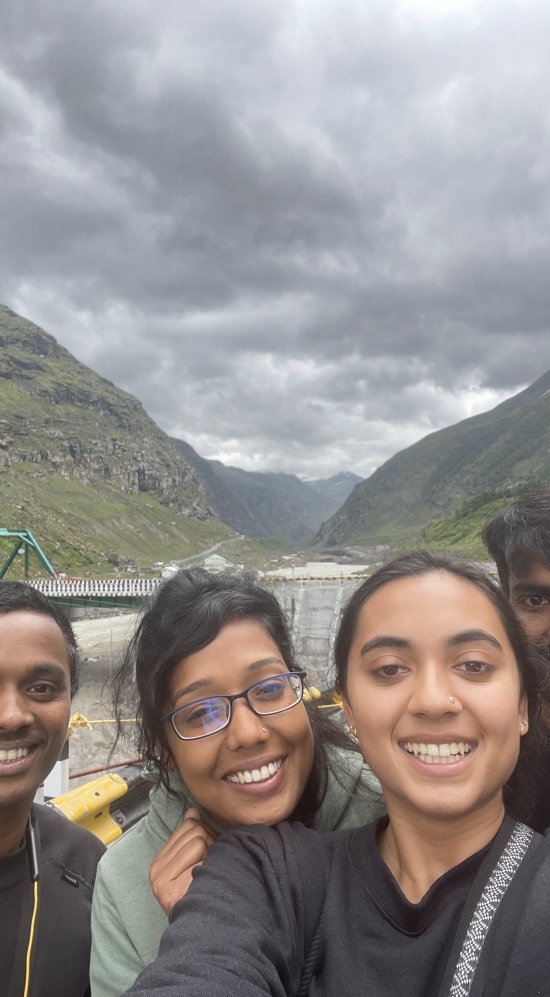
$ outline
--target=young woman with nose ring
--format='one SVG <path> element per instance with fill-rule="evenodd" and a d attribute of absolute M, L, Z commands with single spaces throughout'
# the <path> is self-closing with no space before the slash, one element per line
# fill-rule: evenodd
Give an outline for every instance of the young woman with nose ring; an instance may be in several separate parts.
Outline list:
<path fill-rule="evenodd" d="M 547 679 L 545 662 L 535 657 L 516 618 L 499 590 L 479 568 L 446 555 L 420 551 L 400 558 L 368 578 L 352 597 L 343 614 L 335 649 L 337 678 L 350 728 L 356 733 L 364 757 L 382 785 L 388 815 L 369 825 L 322 835 L 297 823 L 232 830 L 212 846 L 187 895 L 175 906 L 156 961 L 144 971 L 129 992 L 154 997 L 183 993 L 197 997 L 218 997 L 236 992 L 242 997 L 354 997 L 358 994 L 401 997 L 532 997 L 550 992 L 550 841 L 526 826 L 536 759 L 545 737 L 540 720 L 540 693 Z"/>
<path fill-rule="evenodd" d="M 165 583 L 141 621 L 116 682 L 116 713 L 138 718 L 139 753 L 157 773 L 158 785 L 151 794 L 151 807 L 147 817 L 110 848 L 99 871 L 94 898 L 92 937 L 91 984 L 93 997 L 116 997 L 157 954 L 159 941 L 172 908 L 190 886 L 192 875 L 222 831 L 242 825 L 257 824 L 271 825 L 289 818 L 324 831 L 360 825 L 385 811 L 380 788 L 344 726 L 332 720 L 312 702 L 303 701 L 305 674 L 295 662 L 287 621 L 275 597 L 265 589 L 235 576 L 215 575 L 191 568 Z"/>

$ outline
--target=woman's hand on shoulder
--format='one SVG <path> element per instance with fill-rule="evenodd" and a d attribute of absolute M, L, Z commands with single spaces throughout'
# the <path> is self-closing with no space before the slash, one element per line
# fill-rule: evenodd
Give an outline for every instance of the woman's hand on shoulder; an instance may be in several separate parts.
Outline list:
<path fill-rule="evenodd" d="M 183 822 L 173 833 L 154 859 L 150 867 L 149 878 L 153 893 L 163 910 L 168 916 L 174 904 L 185 895 L 192 880 L 192 870 L 203 862 L 206 857 L 209 847 L 216 839 L 215 833 L 203 823 L 198 809 L 192 808 L 187 811 Z"/>

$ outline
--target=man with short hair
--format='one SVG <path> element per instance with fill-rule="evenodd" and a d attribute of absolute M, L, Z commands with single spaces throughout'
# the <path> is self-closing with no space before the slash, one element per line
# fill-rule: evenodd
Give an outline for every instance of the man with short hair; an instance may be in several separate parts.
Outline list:
<path fill-rule="evenodd" d="M 0 991 L 4 997 L 82 997 L 89 992 L 90 919 L 92 892 L 97 864 L 105 849 L 100 840 L 49 807 L 32 804 L 35 794 L 57 761 L 67 736 L 71 697 L 78 687 L 78 652 L 72 628 L 62 612 L 37 591 L 25 583 L 0 581 Z"/>
<path fill-rule="evenodd" d="M 550 663 L 550 489 L 546 488 L 523 496 L 501 511 L 484 527 L 482 538 L 496 564 L 502 588 L 519 617 L 530 639 Z M 537 780 L 538 798 L 536 809 L 529 823 L 537 831 L 543 833 L 550 825 L 550 754 L 546 768 Z M 550 734 L 550 704 L 544 703 L 543 714 Z"/>

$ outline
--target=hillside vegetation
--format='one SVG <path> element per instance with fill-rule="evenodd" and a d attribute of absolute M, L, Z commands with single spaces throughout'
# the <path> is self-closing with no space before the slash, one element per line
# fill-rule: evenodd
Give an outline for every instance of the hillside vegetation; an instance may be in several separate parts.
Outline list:
<path fill-rule="evenodd" d="M 488 412 L 463 421 L 432 434 L 396 454 L 367 479 L 356 486 L 340 510 L 322 526 L 312 544 L 319 547 L 347 544 L 398 543 L 414 535 L 429 522 L 446 517 L 465 502 L 486 492 L 517 488 L 529 480 L 550 480 L 550 371 L 531 386 Z"/>
<path fill-rule="evenodd" d="M 330 478 L 304 482 L 293 474 L 266 472 L 252 472 L 226 465 L 217 460 L 208 460 L 202 457 L 184 440 L 173 439 L 185 459 L 194 467 L 204 488 L 207 499 L 219 518 L 238 532 L 253 538 L 279 538 L 290 544 L 299 544 L 311 537 L 325 519 L 338 509 L 360 478 L 349 472 L 342 472 Z"/>
<path fill-rule="evenodd" d="M 433 550 L 452 550 L 467 557 L 483 561 L 488 560 L 489 554 L 481 540 L 481 532 L 486 523 L 501 510 L 523 494 L 548 486 L 548 482 L 538 481 L 530 481 L 514 489 L 505 489 L 485 492 L 462 504 L 452 515 L 434 521 L 409 539 L 405 549 L 423 547 Z"/>
<path fill-rule="evenodd" d="M 128 558 L 145 568 L 154 561 L 186 558 L 208 547 L 234 537 L 234 532 L 217 518 L 207 501 L 203 486 L 195 472 L 165 433 L 153 422 L 136 399 L 80 363 L 49 334 L 4 306 L 0 306 L 0 526 L 31 529 L 58 570 L 84 569 L 101 575 L 112 569 L 117 557 Z"/>

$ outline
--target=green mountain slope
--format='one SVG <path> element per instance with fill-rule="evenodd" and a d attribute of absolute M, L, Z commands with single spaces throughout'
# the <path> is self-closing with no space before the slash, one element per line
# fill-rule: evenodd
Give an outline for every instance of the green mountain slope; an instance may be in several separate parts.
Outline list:
<path fill-rule="evenodd" d="M 204 487 L 207 500 L 219 518 L 239 533 L 252 538 L 278 538 L 292 544 L 300 543 L 312 536 L 326 517 L 337 510 L 360 478 L 349 472 L 343 472 L 330 478 L 304 482 L 292 474 L 246 471 L 242 469 L 225 465 L 219 461 L 202 458 L 186 441 L 174 439 L 175 444 L 186 459 L 195 469 Z"/>
<path fill-rule="evenodd" d="M 291 544 L 299 544 L 312 536 L 326 517 L 332 514 L 338 504 L 292 474 L 268 472 L 249 472 L 214 460 L 209 462 L 215 474 L 231 492 L 259 526 L 259 532 L 252 535 L 279 538 Z"/>
<path fill-rule="evenodd" d="M 432 550 L 454 550 L 466 556 L 483 561 L 489 558 L 488 552 L 481 540 L 481 532 L 486 522 L 515 498 L 518 493 L 507 489 L 499 491 L 488 491 L 466 502 L 450 516 L 432 522 L 416 535 L 413 542 L 415 547 L 425 547 Z"/>
<path fill-rule="evenodd" d="M 199 478 L 203 485 L 208 502 L 222 521 L 230 526 L 239 533 L 249 537 L 259 537 L 266 536 L 266 531 L 221 477 L 214 469 L 211 462 L 200 456 L 187 442 L 174 438 L 173 442 L 188 462 L 196 471 Z"/>
<path fill-rule="evenodd" d="M 322 526 L 314 541 L 315 545 L 326 545 L 399 540 L 413 533 L 428 522 L 449 514 L 465 501 L 486 491 L 514 487 L 531 479 L 546 480 L 550 479 L 550 371 L 532 385 L 488 412 L 460 422 L 428 436 L 392 457 L 369 478 L 357 485 L 340 510 Z"/>
<path fill-rule="evenodd" d="M 95 574 L 110 570 L 115 554 L 135 560 L 138 566 L 148 566 L 155 560 L 181 559 L 235 535 L 216 518 L 206 499 L 204 489 L 195 472 L 166 434 L 153 422 L 136 399 L 80 363 L 49 334 L 4 306 L 0 306 L 0 526 L 31 528 L 58 570 L 86 569 Z"/>

